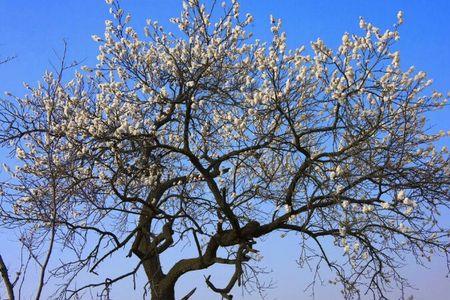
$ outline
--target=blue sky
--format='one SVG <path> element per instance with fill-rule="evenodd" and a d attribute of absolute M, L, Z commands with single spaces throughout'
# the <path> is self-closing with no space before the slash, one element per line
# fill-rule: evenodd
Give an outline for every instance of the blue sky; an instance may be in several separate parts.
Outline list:
<path fill-rule="evenodd" d="M 283 27 L 288 36 L 288 46 L 306 45 L 320 37 L 333 48 L 339 43 L 344 32 L 359 33 L 358 18 L 362 16 L 383 29 L 392 25 L 396 20 L 397 11 L 404 10 L 405 22 L 400 31 L 401 38 L 397 47 L 401 53 L 401 64 L 404 69 L 414 64 L 417 70 L 425 70 L 434 81 L 433 88 L 445 93 L 450 89 L 450 26 L 447 19 L 450 14 L 450 0 L 419 1 L 379 0 L 375 1 L 297 0 L 241 1 L 243 12 L 251 12 L 256 19 L 252 29 L 256 37 L 262 39 L 269 38 L 269 14 L 283 19 Z M 108 16 L 108 8 L 103 0 L 32 0 L 0 0 L 0 58 L 14 55 L 18 56 L 11 62 L 0 66 L 0 93 L 8 91 L 21 96 L 25 92 L 22 82 L 36 83 L 46 69 L 51 69 L 50 61 L 57 62 L 54 51 L 61 53 L 63 46 L 62 40 L 67 40 L 69 59 L 94 65 L 98 45 L 91 40 L 91 34 L 102 34 L 104 30 L 104 21 Z M 261 246 L 266 257 L 261 263 L 274 271 L 266 279 L 274 278 L 277 287 L 268 293 L 268 299 L 309 299 L 303 292 L 312 274 L 295 266 L 298 242 L 294 239 L 272 237 Z M 450 279 L 445 278 L 446 270 L 440 258 L 431 263 L 428 271 L 412 265 L 404 270 L 420 290 L 408 292 L 415 295 L 415 299 L 447 299 L 450 292 Z M 141 29 L 147 17 L 165 24 L 168 18 L 180 14 L 181 0 L 122 0 L 125 10 L 132 13 L 135 27 Z M 450 130 L 450 109 L 448 108 L 431 116 L 430 122 L 437 129 Z M 316 299 L 339 298 L 339 291 L 333 287 L 317 288 Z M 186 289 L 192 281 L 202 280 L 201 275 L 191 275 L 181 281 L 180 290 Z M 117 299 L 121 299 L 130 293 L 130 285 L 122 285 Z M 206 296 L 206 289 L 199 289 L 196 300 Z M 5 254 L 10 262 L 14 261 L 14 251 Z M 260 299 L 257 294 L 244 299 Z M 113 268 L 120 269 L 120 263 Z M 11 245 L 5 249 L 13 250 Z M 328 270 L 323 270 L 327 276 Z M 199 286 L 205 285 L 199 281 Z"/>

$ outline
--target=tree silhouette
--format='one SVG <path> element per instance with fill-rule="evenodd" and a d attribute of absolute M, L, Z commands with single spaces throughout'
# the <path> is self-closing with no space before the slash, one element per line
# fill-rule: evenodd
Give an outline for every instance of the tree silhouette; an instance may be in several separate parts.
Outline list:
<path fill-rule="evenodd" d="M 206 286 L 229 300 L 236 285 L 264 288 L 258 281 L 258 239 L 276 232 L 295 232 L 300 242 L 300 262 L 328 266 L 336 275 L 335 283 L 341 283 L 345 298 L 355 298 L 363 292 L 371 293 L 377 298 L 385 298 L 385 291 L 406 284 L 400 268 L 406 255 L 412 255 L 420 264 L 435 252 L 449 254 L 449 230 L 439 220 L 439 212 L 449 207 L 449 159 L 446 149 L 437 150 L 434 145 L 446 132 L 431 133 L 424 116 L 445 104 L 441 93 L 425 94 L 430 82 L 424 73 L 400 69 L 399 53 L 390 49 L 399 36 L 397 29 L 402 22 L 401 11 L 394 29 L 383 31 L 361 18 L 360 23 L 362 35 L 344 34 L 339 49 L 331 50 L 320 39 L 313 43 L 310 55 L 303 47 L 290 50 L 286 48 L 286 34 L 281 31 L 281 21 L 271 17 L 272 41 L 264 42 L 254 39 L 246 29 L 254 20 L 250 14 L 241 16 L 237 0 L 219 5 L 213 0 L 206 6 L 195 0 L 184 1 L 181 17 L 170 19 L 180 29 L 180 36 L 168 32 L 156 22 L 148 21 L 143 39 L 129 24 L 131 17 L 125 14 L 117 2 L 109 1 L 113 20 L 107 20 L 104 36 L 92 36 L 99 44 L 98 66 L 85 68 L 68 82 L 63 81 L 64 62 L 56 74 L 46 73 L 41 84 L 30 88 L 26 98 L 10 97 L 2 102 L 0 110 L 1 143 L 15 153 L 19 163 L 16 169 L 5 166 L 11 177 L 2 183 L 2 225 L 20 230 L 23 234 L 21 241 L 30 257 L 41 266 L 40 292 L 49 278 L 58 278 L 63 282 L 54 295 L 64 298 L 77 297 L 87 289 L 101 287 L 103 298 L 113 292 L 116 281 L 134 276 L 142 267 L 147 277 L 151 299 L 175 299 L 175 285 L 184 274 L 220 264 L 234 266 L 234 272 L 225 286 L 218 286 L 210 275 L 205 279 Z M 139 260 L 127 273 L 77 287 L 76 280 L 85 271 L 94 272 L 123 249 Z M 163 267 L 160 258 L 171 248 L 179 249 L 191 246 L 198 254 L 186 257 L 180 251 L 179 260 Z M 59 258 L 59 264 L 49 271 L 48 262 L 55 246 L 63 250 L 67 259 Z M 343 256 L 332 255 L 329 244 L 342 249 Z M 192 297 L 199 282 L 184 299 Z"/>

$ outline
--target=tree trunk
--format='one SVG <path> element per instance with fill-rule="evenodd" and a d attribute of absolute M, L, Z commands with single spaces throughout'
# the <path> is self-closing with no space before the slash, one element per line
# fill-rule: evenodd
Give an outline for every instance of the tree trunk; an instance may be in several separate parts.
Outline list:
<path fill-rule="evenodd" d="M 166 287 L 162 287 L 158 288 L 158 286 L 155 290 L 152 286 L 151 295 L 151 300 L 175 300 L 175 295 L 174 286 L 168 286 Z"/>
<path fill-rule="evenodd" d="M 162 271 L 158 255 L 153 256 L 147 259 L 143 262 L 144 269 L 150 284 L 151 294 L 151 300 L 175 300 L 174 284 L 168 284 L 165 280 L 165 275 Z"/>

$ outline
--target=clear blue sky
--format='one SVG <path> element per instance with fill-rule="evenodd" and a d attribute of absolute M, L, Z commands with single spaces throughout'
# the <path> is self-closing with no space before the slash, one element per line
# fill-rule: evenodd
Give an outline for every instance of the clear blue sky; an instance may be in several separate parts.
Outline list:
<path fill-rule="evenodd" d="M 251 12 L 255 18 L 253 29 L 257 38 L 264 39 L 269 37 L 268 18 L 270 14 L 283 19 L 284 28 L 288 35 L 288 46 L 309 45 L 309 42 L 320 37 L 333 47 L 339 43 L 343 32 L 358 32 L 358 19 L 360 15 L 383 29 L 395 23 L 397 11 L 404 10 L 405 22 L 400 31 L 401 37 L 398 47 L 401 53 L 401 64 L 404 69 L 413 64 L 419 70 L 426 71 L 435 82 L 434 88 L 445 93 L 450 89 L 450 27 L 448 20 L 450 13 L 450 0 L 419 1 L 379 0 L 375 1 L 297 0 L 266 0 L 252 1 L 248 0 L 241 3 L 243 12 Z M 108 8 L 103 0 L 0 0 L 0 58 L 14 55 L 18 57 L 8 64 L 0 66 L 0 92 L 9 91 L 21 96 L 24 92 L 22 82 L 34 83 L 39 80 L 44 70 L 50 67 L 50 61 L 56 61 L 54 50 L 61 54 L 63 38 L 68 42 L 69 58 L 80 61 L 84 59 L 86 64 L 94 64 L 98 45 L 91 40 L 91 34 L 102 34 L 104 30 L 104 21 L 108 16 Z M 294 237 L 282 240 L 276 237 L 267 240 L 263 247 L 265 258 L 261 263 L 274 271 L 267 277 L 275 279 L 277 287 L 268 293 L 268 299 L 310 299 L 302 292 L 311 277 L 310 272 L 296 268 L 295 261 L 298 247 Z M 415 294 L 415 299 L 449 299 L 450 291 L 450 279 L 445 278 L 446 270 L 442 259 L 431 262 L 429 270 L 421 269 L 412 265 L 405 270 L 418 290 L 406 294 Z M 136 29 L 142 27 L 146 18 L 157 20 L 164 25 L 169 17 L 178 15 L 181 7 L 181 1 L 169 0 L 122 0 L 125 10 L 132 13 Z M 450 110 L 448 106 L 444 111 L 434 115 L 430 120 L 438 129 L 450 130 Z M 316 299 L 340 298 L 339 292 L 333 287 L 317 288 Z M 185 290 L 193 280 L 200 286 L 204 286 L 201 275 L 192 275 L 184 279 L 179 288 Z M 122 285 L 117 299 L 130 298 L 129 285 Z M 12 246 L 6 246 L 6 255 L 13 267 L 14 253 Z M 195 299 L 205 299 L 205 289 L 199 289 Z M 328 279 L 328 271 L 324 269 L 324 279 Z M 260 299 L 257 295 L 244 299 Z M 114 268 L 121 269 L 119 261 Z"/>

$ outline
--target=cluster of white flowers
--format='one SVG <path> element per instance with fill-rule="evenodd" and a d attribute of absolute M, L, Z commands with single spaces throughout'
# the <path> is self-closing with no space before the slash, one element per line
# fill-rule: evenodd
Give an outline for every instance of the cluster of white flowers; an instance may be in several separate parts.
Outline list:
<path fill-rule="evenodd" d="M 366 204 L 364 204 L 362 210 L 362 212 L 367 214 L 374 211 L 375 207 L 374 205 Z"/>
<path fill-rule="evenodd" d="M 361 244 L 357 241 L 354 242 L 352 246 L 349 242 L 348 242 L 346 238 L 343 238 L 341 241 L 342 243 L 344 254 L 349 254 L 352 252 L 356 254 L 359 253 L 361 246 Z M 354 257 L 355 256 L 351 257 L 354 258 Z"/>
<path fill-rule="evenodd" d="M 350 202 L 347 200 L 342 201 L 342 204 L 341 204 L 344 209 L 347 209 L 349 206 Z"/>
<path fill-rule="evenodd" d="M 184 1 L 181 16 L 170 20 L 183 34 L 182 39 L 167 31 L 157 22 L 148 20 L 143 39 L 130 24 L 131 16 L 124 13 L 113 0 L 105 0 L 111 7 L 112 20 L 105 21 L 104 35 L 92 35 L 92 39 L 99 44 L 98 64 L 94 67 L 86 67 L 69 82 L 63 85 L 53 73 L 45 73 L 43 85 L 31 90 L 30 99 L 24 100 L 24 105 L 34 104 L 43 117 L 36 122 L 49 133 L 34 136 L 32 145 L 16 146 L 16 155 L 24 164 L 19 171 L 40 177 L 50 164 L 45 149 L 52 153 L 51 168 L 78 182 L 84 182 L 116 205 L 121 200 L 114 196 L 124 191 L 141 196 L 158 184 L 169 182 L 167 195 L 174 191 L 183 197 L 168 197 L 163 203 L 154 198 L 151 203 L 163 210 L 174 210 L 184 204 L 206 223 L 216 219 L 218 223 L 228 226 L 226 216 L 216 217 L 220 207 L 211 200 L 223 191 L 231 210 L 244 219 L 271 221 L 282 214 L 284 222 L 301 222 L 302 216 L 294 213 L 302 206 L 308 211 L 323 210 L 324 219 L 330 217 L 322 226 L 338 227 L 337 245 L 343 247 L 344 253 L 364 259 L 370 257 L 364 244 L 347 242 L 355 228 L 368 222 L 390 224 L 392 230 L 408 233 L 414 230 L 402 223 L 417 216 L 413 212 L 422 202 L 410 185 L 402 184 L 408 190 L 398 189 L 389 172 L 384 173 L 382 163 L 386 161 L 386 169 L 394 166 L 405 173 L 395 177 L 415 180 L 410 165 L 450 172 L 445 156 L 448 149 L 436 150 L 432 144 L 447 133 L 426 134 L 424 114 L 431 107 L 443 107 L 442 93 L 424 96 L 424 91 L 431 83 L 424 72 L 415 72 L 413 67 L 404 72 L 400 68 L 400 52 L 390 52 L 390 47 L 399 37 L 397 29 L 383 31 L 360 18 L 361 35 L 345 33 L 337 50 L 332 50 L 320 39 L 312 43 L 309 55 L 303 47 L 287 50 L 287 36 L 282 30 L 282 21 L 270 16 L 272 39 L 269 44 L 253 39 L 245 29 L 254 19 L 249 13 L 241 20 L 239 3 L 232 0 L 229 14 L 214 23 L 208 8 L 194 0 Z M 393 201 L 375 200 L 373 192 L 390 185 L 396 193 Z M 14 207 L 17 214 L 30 211 L 30 198 L 20 198 Z M 403 14 L 398 12 L 398 26 L 403 22 Z M 290 202 L 281 200 L 287 197 L 287 191 L 292 194 Z M 397 158 L 397 148 L 404 151 Z"/>
<path fill-rule="evenodd" d="M 400 190 L 399 192 L 398 190 L 397 196 L 397 200 L 399 201 L 403 201 L 405 198 L 405 192 L 404 190 Z"/>
<path fill-rule="evenodd" d="M 26 153 L 25 152 L 22 148 L 18 147 L 16 149 L 16 157 L 19 159 L 24 159 L 26 157 Z"/>
<path fill-rule="evenodd" d="M 397 13 L 397 22 L 398 24 L 402 24 L 403 22 L 403 13 L 404 12 L 400 11 Z"/>
<path fill-rule="evenodd" d="M 384 202 L 381 202 L 381 207 L 384 209 L 390 209 L 391 206 L 390 203 L 386 202 L 382 201 Z"/>
<path fill-rule="evenodd" d="M 339 228 L 339 234 L 341 237 L 345 237 L 346 233 L 346 227 L 342 225 L 340 225 Z"/>
<path fill-rule="evenodd" d="M 400 223 L 398 227 L 398 228 L 400 231 L 401 232 L 406 234 L 406 233 L 410 232 L 411 228 L 410 227 L 405 225 L 402 223 Z"/>

